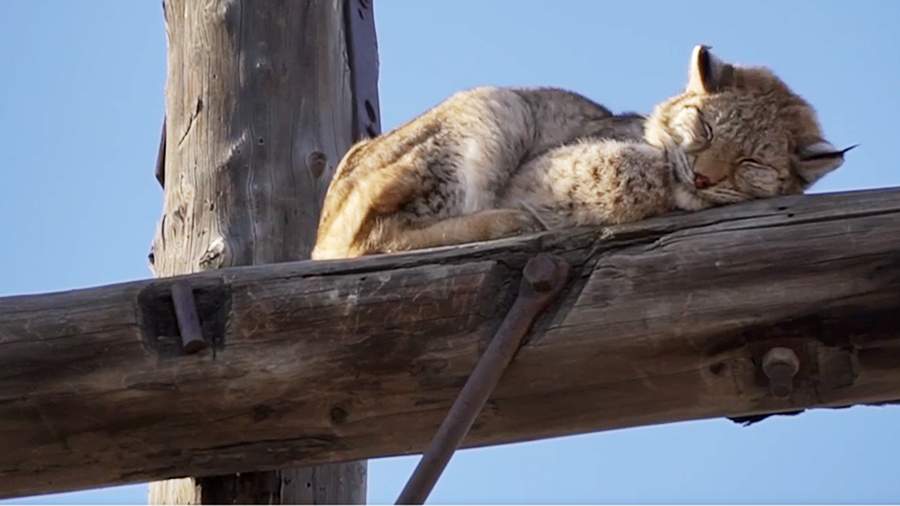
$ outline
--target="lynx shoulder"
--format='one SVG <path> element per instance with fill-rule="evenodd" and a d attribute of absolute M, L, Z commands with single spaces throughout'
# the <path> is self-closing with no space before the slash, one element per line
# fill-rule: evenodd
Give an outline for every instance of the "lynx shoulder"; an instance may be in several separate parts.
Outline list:
<path fill-rule="evenodd" d="M 682 93 L 659 104 L 647 119 L 634 115 L 619 116 L 577 94 L 561 90 L 481 88 L 457 94 L 413 121 L 383 136 L 363 142 L 351 149 L 341 162 L 326 199 L 313 258 L 337 258 L 491 239 L 537 229 L 634 221 L 678 209 L 693 210 L 762 197 L 799 193 L 843 162 L 843 153 L 824 140 L 813 109 L 767 69 L 740 67 L 722 62 L 700 45 L 691 54 L 688 85 Z"/>

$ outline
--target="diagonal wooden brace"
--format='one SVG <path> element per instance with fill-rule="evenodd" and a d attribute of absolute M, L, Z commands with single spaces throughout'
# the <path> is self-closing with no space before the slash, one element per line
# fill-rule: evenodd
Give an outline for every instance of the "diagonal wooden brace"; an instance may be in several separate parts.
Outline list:
<path fill-rule="evenodd" d="M 532 324 L 537 317 L 561 291 L 565 284 L 569 273 L 569 265 L 563 258 L 554 255 L 540 254 L 529 260 L 524 269 L 521 284 L 517 298 L 450 409 L 409 480 L 397 499 L 396 504 L 423 504 L 433 488 L 452 456 L 463 440 L 511 361 Z"/>

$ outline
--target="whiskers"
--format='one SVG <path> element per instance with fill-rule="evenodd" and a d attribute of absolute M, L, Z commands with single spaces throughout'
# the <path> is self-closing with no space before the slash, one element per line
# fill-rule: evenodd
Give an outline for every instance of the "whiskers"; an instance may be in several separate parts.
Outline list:
<path fill-rule="evenodd" d="M 681 147 L 670 141 L 665 143 L 664 151 L 666 159 L 673 169 L 673 176 L 677 184 L 687 185 L 694 189 L 694 177 L 693 164 L 689 158 L 687 152 Z"/>
<path fill-rule="evenodd" d="M 703 189 L 697 189 L 695 182 L 695 173 L 693 169 L 693 162 L 685 149 L 668 141 L 664 150 L 666 158 L 672 168 L 674 183 L 674 191 L 676 199 L 676 205 L 685 210 L 697 210 L 719 205 L 725 205 L 752 200 L 754 196 L 737 190 L 729 185 L 721 185 Z"/>

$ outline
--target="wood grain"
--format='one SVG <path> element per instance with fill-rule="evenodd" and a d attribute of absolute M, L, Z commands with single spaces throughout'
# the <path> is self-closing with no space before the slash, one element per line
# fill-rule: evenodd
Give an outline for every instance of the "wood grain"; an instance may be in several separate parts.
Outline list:
<path fill-rule="evenodd" d="M 168 62 L 165 131 L 156 175 L 165 188 L 164 208 L 149 257 L 155 274 L 161 277 L 240 266 L 306 259 L 313 246 L 321 203 L 337 162 L 362 130 L 378 134 L 377 59 L 371 2 L 355 0 L 268 0 L 260 3 L 238 0 L 164 0 L 168 46 Z M 365 462 L 316 469 L 288 471 L 283 475 L 232 475 L 151 486 L 151 503 L 280 503 L 287 497 L 320 503 L 359 503 L 365 500 Z M 146 344 L 165 357 L 176 347 L 173 340 Z M 153 322 L 163 334 L 173 332 L 169 319 Z M 168 406 L 156 406 L 156 418 L 169 416 Z M 147 382 L 148 388 L 169 388 L 155 380 Z M 212 474 L 201 465 L 203 476 Z"/>
<path fill-rule="evenodd" d="M 141 281 L 61 293 L 0 298 L 0 488 L 0 495 L 11 496 L 188 475 L 207 475 L 414 453 L 427 443 L 515 295 L 522 264 L 541 250 L 565 256 L 575 272 L 559 302 L 540 318 L 465 442 L 467 447 L 674 421 L 900 400 L 900 188 L 873 191 L 774 199 L 612 228 L 572 230 L 407 254 L 370 257 L 349 261 L 298 262 L 220 269 L 177 278 Z M 166 301 L 173 281 L 191 282 L 206 339 L 215 344 L 194 355 L 181 355 L 173 311 Z M 790 397 L 773 397 L 758 363 L 776 345 L 794 350 L 801 362 Z"/>

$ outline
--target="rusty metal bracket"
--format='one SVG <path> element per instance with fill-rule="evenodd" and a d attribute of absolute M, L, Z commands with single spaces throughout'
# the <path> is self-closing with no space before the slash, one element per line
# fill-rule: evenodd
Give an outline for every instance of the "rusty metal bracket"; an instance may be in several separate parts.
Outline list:
<path fill-rule="evenodd" d="M 554 255 L 540 254 L 530 260 L 524 268 L 521 285 L 516 299 L 449 411 L 412 475 L 397 499 L 396 504 L 423 504 L 456 450 L 465 437 L 514 356 L 527 332 L 537 317 L 561 291 L 568 277 L 569 265 L 563 258 Z"/>

